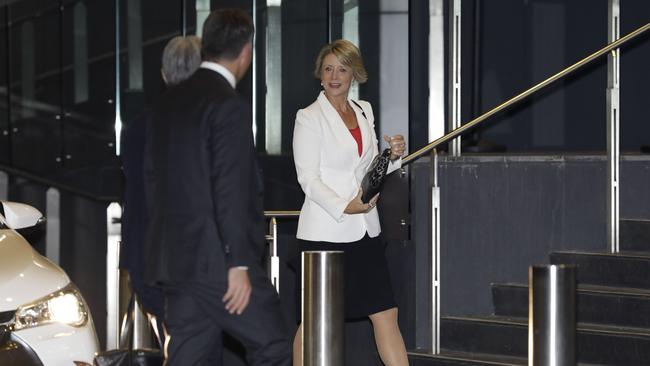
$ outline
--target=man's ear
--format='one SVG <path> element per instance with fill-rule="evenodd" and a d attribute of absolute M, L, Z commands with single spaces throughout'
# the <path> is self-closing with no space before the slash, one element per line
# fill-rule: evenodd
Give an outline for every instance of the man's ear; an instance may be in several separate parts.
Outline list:
<path fill-rule="evenodd" d="M 248 41 L 242 48 L 235 62 L 237 66 L 237 73 L 236 77 L 238 81 L 242 79 L 246 73 L 251 63 L 252 57 L 252 42 Z"/>
<path fill-rule="evenodd" d="M 252 42 L 250 41 L 243 46 L 238 58 L 242 61 L 246 61 L 246 62 L 251 59 L 252 59 Z"/>

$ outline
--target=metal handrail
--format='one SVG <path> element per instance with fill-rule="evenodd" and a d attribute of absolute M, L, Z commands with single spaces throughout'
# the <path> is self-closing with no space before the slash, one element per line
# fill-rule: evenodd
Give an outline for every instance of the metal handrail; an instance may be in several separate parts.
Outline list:
<path fill-rule="evenodd" d="M 270 218 L 269 223 L 269 232 L 265 237 L 269 245 L 269 267 L 268 265 L 269 272 L 268 274 L 273 285 L 278 293 L 280 292 L 279 282 L 280 270 L 280 266 L 278 245 L 277 218 L 296 218 L 300 215 L 300 211 L 288 211 L 276 210 L 274 211 L 264 211 L 264 215 L 266 218 Z"/>
<path fill-rule="evenodd" d="M 416 151 L 405 157 L 402 161 L 403 164 L 408 164 L 429 152 L 436 147 L 455 138 L 495 114 L 531 95 L 553 82 L 566 76 L 581 68 L 599 57 L 604 55 L 643 33 L 650 29 L 650 23 L 641 27 L 621 38 L 611 43 L 581 60 L 512 98 L 491 110 L 453 130 Z"/>
<path fill-rule="evenodd" d="M 300 215 L 300 211 L 290 210 L 282 211 L 284 210 L 278 210 L 272 211 L 274 210 L 270 211 L 264 211 L 264 216 L 268 218 L 273 217 L 297 217 Z"/>
<path fill-rule="evenodd" d="M 18 169 L 0 163 L 0 171 L 4 172 L 8 174 L 22 178 L 44 186 L 51 187 L 91 200 L 106 203 L 117 202 L 121 201 L 121 197 L 117 196 L 106 196 L 98 195 L 64 184 L 49 179 L 43 178 L 35 174 Z"/>

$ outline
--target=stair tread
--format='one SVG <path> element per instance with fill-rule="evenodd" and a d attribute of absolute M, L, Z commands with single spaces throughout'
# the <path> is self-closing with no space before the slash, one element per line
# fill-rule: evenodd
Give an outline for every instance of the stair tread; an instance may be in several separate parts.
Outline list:
<path fill-rule="evenodd" d="M 584 284 L 578 284 L 577 289 L 578 293 L 587 293 L 594 294 L 594 293 L 626 296 L 645 297 L 650 297 L 650 289 L 627 287 L 608 286 Z M 516 283 L 493 283 L 492 286 L 501 287 L 507 287 L 528 288 L 528 284 Z"/>
<path fill-rule="evenodd" d="M 650 219 L 644 218 L 620 218 L 619 221 L 624 221 L 641 222 L 650 223 Z"/>
<path fill-rule="evenodd" d="M 553 252 L 550 254 L 579 255 L 589 256 L 610 257 L 624 258 L 641 259 L 650 259 L 650 251 L 622 251 L 618 253 L 612 253 L 606 250 L 600 251 L 596 251 L 592 250 L 588 251 L 582 250 L 562 250 Z"/>
<path fill-rule="evenodd" d="M 476 353 L 447 350 L 443 349 L 439 354 L 430 354 L 425 351 L 413 350 L 407 352 L 409 356 L 443 360 L 457 361 L 462 362 L 471 362 L 481 364 L 499 366 L 517 366 L 528 365 L 528 359 L 523 357 L 519 357 L 507 355 L 501 355 L 481 353 Z M 578 363 L 577 366 L 599 366 L 595 364 Z"/>
<path fill-rule="evenodd" d="M 436 359 L 482 363 L 489 365 L 518 366 L 523 365 L 527 365 L 527 359 L 513 356 L 478 353 L 474 353 L 446 350 L 442 350 L 441 353 L 435 355 L 427 353 L 424 351 L 419 351 L 410 351 L 407 353 L 411 356 L 423 357 L 427 358 Z"/>
<path fill-rule="evenodd" d="M 649 328 L 601 324 L 593 323 L 577 323 L 577 331 L 610 334 L 626 335 L 631 336 L 646 337 L 650 337 L 650 328 Z M 528 319 L 519 317 L 510 317 L 494 315 L 488 316 L 474 316 L 470 317 L 454 316 L 443 316 L 442 319 L 454 320 L 458 321 L 477 322 L 515 326 L 528 327 Z"/>

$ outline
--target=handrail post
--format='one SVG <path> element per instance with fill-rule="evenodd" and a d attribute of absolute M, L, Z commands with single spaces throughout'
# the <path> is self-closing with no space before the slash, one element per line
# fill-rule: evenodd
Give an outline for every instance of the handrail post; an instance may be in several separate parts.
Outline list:
<path fill-rule="evenodd" d="M 546 266 L 530 266 L 529 271 L 529 336 L 528 365 L 533 366 L 561 366 L 576 365 L 576 267 L 565 265 L 550 265 Z"/>
<path fill-rule="evenodd" d="M 445 29 L 444 2 L 447 0 L 429 0 L 429 38 L 428 42 L 429 50 L 429 59 L 428 67 L 429 77 L 428 120 L 428 141 L 432 141 L 444 136 L 446 123 L 445 114 L 445 75 L 446 71 L 445 64 Z"/>
<path fill-rule="evenodd" d="M 437 355 L 440 351 L 440 206 L 441 202 L 440 189 L 438 182 L 438 158 L 436 148 L 431 153 L 431 200 L 431 217 L 432 221 L 431 230 L 431 294 L 431 353 Z"/>
<path fill-rule="evenodd" d="M 119 256 L 121 236 L 121 224 L 118 222 L 121 217 L 121 207 L 117 202 L 113 202 L 108 206 L 106 214 L 107 220 L 107 246 L 106 269 L 106 303 L 107 309 L 106 332 L 106 349 L 114 349 L 118 347 L 119 343 L 119 316 L 120 312 L 119 293 Z"/>
<path fill-rule="evenodd" d="M 132 335 L 133 339 L 133 349 L 141 349 L 152 348 L 152 331 L 147 314 L 143 309 L 137 295 L 134 300 L 134 305 L 132 310 L 133 324 L 133 331 Z"/>
<path fill-rule="evenodd" d="M 273 285 L 278 293 L 279 295 L 279 275 L 280 265 L 278 253 L 277 221 L 276 217 L 271 217 L 269 225 L 269 234 L 267 237 L 267 241 L 269 242 L 270 246 L 269 252 L 270 256 L 269 271 L 268 275 Z"/>
<path fill-rule="evenodd" d="M 344 364 L 344 258 L 344 253 L 340 251 L 305 251 L 302 256 L 302 322 L 303 366 L 336 366 Z"/>
<path fill-rule="evenodd" d="M 0 200 L 8 200 L 9 184 L 9 178 L 8 174 L 3 171 L 0 171 Z"/>
<path fill-rule="evenodd" d="M 607 156 L 608 166 L 607 170 L 608 182 L 607 207 L 607 235 L 609 248 L 612 253 L 619 253 L 619 188 L 620 142 L 619 128 L 620 106 L 620 49 L 618 48 L 609 53 L 607 57 L 608 63 L 608 75 L 606 96 L 607 104 Z M 608 19 L 608 43 L 612 43 L 620 38 L 620 0 L 609 0 Z"/>
<path fill-rule="evenodd" d="M 279 293 L 280 262 L 279 257 L 278 241 L 277 222 L 277 218 L 297 218 L 301 211 L 264 211 L 264 216 L 269 219 L 269 233 L 265 236 L 267 243 L 269 246 L 269 257 L 267 263 L 267 274 L 278 293 Z"/>
<path fill-rule="evenodd" d="M 61 220 L 60 211 L 60 194 L 59 190 L 53 187 L 49 187 L 46 192 L 46 257 L 56 264 L 60 264 L 60 236 L 61 228 L 60 224 Z"/>
<path fill-rule="evenodd" d="M 461 0 L 449 0 L 450 8 L 449 13 L 451 18 L 450 25 L 450 53 L 449 57 L 450 63 L 449 86 L 449 132 L 461 127 Z M 449 149 L 450 156 L 461 156 L 461 139 L 460 135 L 450 142 Z"/>

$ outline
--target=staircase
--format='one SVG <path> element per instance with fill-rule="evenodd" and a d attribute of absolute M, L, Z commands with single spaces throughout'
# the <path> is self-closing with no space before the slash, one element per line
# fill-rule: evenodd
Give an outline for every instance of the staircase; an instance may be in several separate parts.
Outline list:
<path fill-rule="evenodd" d="M 650 365 L 650 220 L 620 220 L 620 253 L 568 251 L 550 253 L 550 264 L 572 264 L 578 266 L 577 315 L 577 355 L 579 365 Z M 409 353 L 411 366 L 492 365 L 527 365 L 528 339 L 528 284 L 506 283 L 491 285 L 494 314 L 483 317 L 442 317 L 441 322 L 441 353 L 436 355 L 414 352 Z"/>

